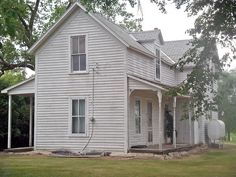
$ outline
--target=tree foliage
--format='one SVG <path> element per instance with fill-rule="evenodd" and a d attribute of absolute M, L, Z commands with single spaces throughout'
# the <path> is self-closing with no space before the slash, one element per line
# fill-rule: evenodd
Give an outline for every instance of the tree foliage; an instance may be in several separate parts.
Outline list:
<path fill-rule="evenodd" d="M 13 116 L 12 123 L 12 147 L 27 146 L 28 146 L 28 140 L 29 118 L 29 112 L 28 99 L 24 97 L 17 96 L 13 96 L 12 105 L 12 118 Z M 8 112 L 8 96 L 5 94 L 0 94 L 0 145 L 0 149 L 2 149 L 6 148 L 7 142 Z M 0 78 L 0 90 L 2 90 L 8 87 L 18 83 L 26 78 L 23 76 L 25 75 L 20 72 L 7 72 L 1 77 Z"/>
<path fill-rule="evenodd" d="M 236 37 L 236 1 L 232 0 L 209 0 L 205 1 L 177 0 L 173 0 L 177 8 L 184 6 L 189 16 L 197 16 L 193 29 L 189 29 L 188 32 L 194 39 L 190 42 L 191 47 L 179 61 L 175 67 L 178 69 L 182 70 L 186 64 L 194 63 L 193 71 L 188 77 L 186 81 L 179 90 L 185 93 L 190 91 L 193 101 L 193 105 L 196 109 L 195 116 L 199 116 L 208 111 L 217 109 L 217 103 L 215 99 L 217 95 L 216 88 L 216 82 L 228 61 L 231 61 L 236 58 L 236 47 L 235 43 Z M 227 48 L 229 52 L 224 54 L 222 58 L 219 57 L 217 51 L 217 46 L 220 47 Z"/>

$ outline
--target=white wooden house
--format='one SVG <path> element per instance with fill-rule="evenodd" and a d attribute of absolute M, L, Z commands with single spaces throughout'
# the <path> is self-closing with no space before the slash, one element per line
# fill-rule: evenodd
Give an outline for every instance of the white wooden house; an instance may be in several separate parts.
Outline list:
<path fill-rule="evenodd" d="M 173 127 L 177 132 L 177 136 L 173 136 L 173 145 L 180 144 L 196 144 L 205 141 L 204 134 L 204 117 L 197 122 L 190 119 L 182 120 L 186 112 L 183 105 L 189 102 L 190 97 L 186 96 L 171 97 L 165 95 L 169 88 L 176 86 L 186 79 L 187 75 L 191 70 L 191 66 L 186 67 L 184 72 L 169 69 L 183 54 L 189 48 L 187 40 L 177 41 L 164 41 L 160 29 L 130 33 L 109 21 L 100 15 L 92 13 L 87 13 L 79 3 L 75 3 L 66 12 L 32 47 L 28 52 L 35 55 L 35 76 L 23 82 L 1 91 L 9 95 L 8 148 L 11 148 L 11 100 L 13 95 L 23 95 L 31 97 L 30 135 L 30 146 L 37 150 L 44 149 L 44 150 L 65 149 L 80 151 L 87 150 L 127 152 L 133 146 L 158 144 L 161 150 L 163 144 L 168 143 L 165 133 L 164 125 L 166 116 L 166 110 L 170 111 L 174 120 Z M 191 118 L 191 110 L 186 113 Z M 33 110 L 33 100 L 35 105 Z"/>

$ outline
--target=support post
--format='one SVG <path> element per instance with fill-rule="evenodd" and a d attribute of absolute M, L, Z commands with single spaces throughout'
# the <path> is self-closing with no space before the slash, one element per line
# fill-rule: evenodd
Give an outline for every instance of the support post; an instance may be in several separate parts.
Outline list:
<path fill-rule="evenodd" d="M 12 95 L 9 95 L 8 98 L 9 98 L 8 101 L 8 138 L 7 147 L 8 149 L 11 148 L 11 130 L 12 126 L 11 128 L 12 120 Z"/>
<path fill-rule="evenodd" d="M 173 143 L 175 149 L 176 147 L 176 97 L 174 97 L 173 100 Z"/>
<path fill-rule="evenodd" d="M 161 121 L 162 115 L 162 110 L 161 112 L 162 108 L 162 95 L 161 91 L 159 91 L 157 92 L 159 107 L 159 126 L 158 124 L 159 128 L 158 127 L 159 131 L 159 150 L 162 150 L 162 128 L 161 130 L 162 124 L 161 125 L 162 121 L 162 119 Z"/>
<path fill-rule="evenodd" d="M 30 110 L 29 125 L 29 147 L 32 147 L 32 124 L 33 120 L 32 122 L 33 115 L 32 117 L 33 113 L 33 98 L 34 97 L 30 96 Z"/>
<path fill-rule="evenodd" d="M 192 117 L 191 119 L 192 115 L 191 109 L 190 106 L 188 111 L 189 121 L 189 142 L 191 146 L 192 144 Z"/>

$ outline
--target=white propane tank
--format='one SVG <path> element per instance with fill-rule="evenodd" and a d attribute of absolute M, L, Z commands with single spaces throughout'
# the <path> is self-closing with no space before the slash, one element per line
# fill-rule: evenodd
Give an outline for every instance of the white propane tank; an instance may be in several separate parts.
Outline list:
<path fill-rule="evenodd" d="M 208 135 L 211 140 L 218 140 L 224 137 L 225 135 L 225 125 L 223 121 L 214 119 L 212 120 L 210 120 L 208 124 Z"/>

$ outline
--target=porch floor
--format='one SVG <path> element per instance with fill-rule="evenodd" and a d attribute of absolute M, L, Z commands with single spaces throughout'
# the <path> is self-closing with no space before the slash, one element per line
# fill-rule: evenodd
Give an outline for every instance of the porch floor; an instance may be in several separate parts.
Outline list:
<path fill-rule="evenodd" d="M 34 149 L 34 147 L 17 147 L 19 148 L 14 148 L 4 149 L 4 152 L 24 152 L 33 151 Z"/>
<path fill-rule="evenodd" d="M 159 145 L 157 144 L 153 145 L 152 145 L 142 148 L 131 148 L 130 147 L 129 152 L 134 153 L 144 153 L 161 154 L 167 154 L 173 152 L 177 152 L 188 151 L 200 145 L 197 144 L 197 145 L 179 144 L 176 145 L 176 149 L 172 144 L 163 144 L 162 149 L 163 150 L 159 150 Z"/>

